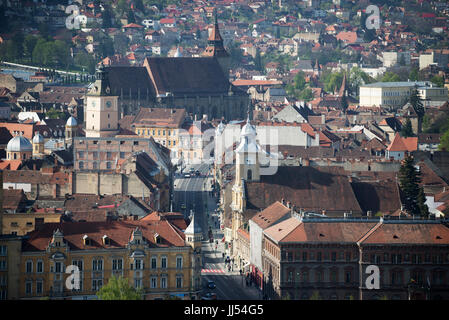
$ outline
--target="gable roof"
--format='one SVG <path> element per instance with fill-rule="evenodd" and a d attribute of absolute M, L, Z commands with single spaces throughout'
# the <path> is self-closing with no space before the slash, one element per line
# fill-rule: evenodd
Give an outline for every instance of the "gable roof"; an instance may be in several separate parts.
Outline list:
<path fill-rule="evenodd" d="M 146 58 L 144 63 L 149 73 L 157 95 L 165 95 L 166 93 L 179 94 L 208 93 L 228 93 L 230 85 L 221 68 L 218 62 L 215 58 L 203 58 L 181 57 L 177 58 L 155 57 Z"/>
<path fill-rule="evenodd" d="M 287 207 L 277 200 L 276 202 L 272 204 L 261 212 L 255 215 L 251 220 L 264 230 L 273 224 L 286 215 L 290 213 L 291 209 Z"/>
<path fill-rule="evenodd" d="M 388 146 L 387 150 L 390 151 L 407 151 L 409 152 L 416 151 L 418 146 L 418 138 L 416 137 L 409 137 L 405 138 L 401 137 L 399 133 L 396 133 L 394 138 L 390 145 Z"/>
<path fill-rule="evenodd" d="M 149 76 L 146 68 L 142 67 L 116 66 L 110 66 L 105 68 L 106 73 L 107 72 L 112 94 L 119 96 L 123 95 L 128 96 L 131 92 L 131 95 L 136 97 L 140 94 L 140 99 L 143 100 L 147 98 L 147 91 L 149 96 L 154 96 L 154 90 Z"/>
<path fill-rule="evenodd" d="M 46 223 L 42 225 L 40 229 L 29 233 L 29 239 L 25 240 L 22 247 L 23 251 L 44 251 L 51 241 L 54 231 L 58 229 L 63 233 L 65 242 L 71 250 L 80 250 L 87 249 L 91 250 L 107 248 L 124 248 L 128 243 L 134 230 L 138 227 L 142 231 L 142 235 L 148 243 L 150 247 L 185 247 L 184 234 L 167 220 L 159 221 L 124 221 L 102 222 L 85 222 L 81 223 L 75 222 L 53 223 Z M 91 241 L 91 245 L 85 246 L 82 239 L 85 234 Z M 106 234 L 110 240 L 110 245 L 103 245 L 102 238 Z M 162 239 L 161 243 L 156 243 L 154 237 L 157 233 Z"/>
<path fill-rule="evenodd" d="M 266 208 L 274 202 L 283 198 L 289 201 L 298 208 L 318 212 L 325 210 L 330 213 L 340 213 L 352 211 L 355 214 L 361 214 L 362 210 L 357 200 L 350 184 L 342 168 L 334 167 L 278 167 L 275 175 L 261 175 L 261 182 L 249 181 L 246 182 L 246 196 L 248 209 L 262 209 Z"/>
<path fill-rule="evenodd" d="M 402 222 L 398 223 L 390 222 L 387 223 L 383 222 L 379 222 L 373 229 L 362 238 L 360 239 L 359 244 L 405 244 L 449 244 L 449 228 L 440 223 L 424 223 Z"/>
<path fill-rule="evenodd" d="M 362 237 L 372 228 L 376 225 L 376 222 L 362 222 L 358 221 L 352 222 L 345 222 L 325 221 L 319 222 L 303 221 L 279 242 L 296 242 L 319 243 L 325 242 L 327 243 L 331 242 L 336 243 L 354 243 Z"/>
<path fill-rule="evenodd" d="M 155 108 L 140 108 L 139 112 L 132 123 L 137 126 L 140 125 L 156 127 L 164 127 L 179 128 L 182 124 L 185 119 L 186 109 L 177 109 Z"/>

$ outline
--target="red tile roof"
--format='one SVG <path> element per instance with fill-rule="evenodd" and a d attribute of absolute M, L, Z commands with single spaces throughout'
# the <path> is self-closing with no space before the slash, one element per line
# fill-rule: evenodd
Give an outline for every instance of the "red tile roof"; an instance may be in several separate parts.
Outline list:
<path fill-rule="evenodd" d="M 401 137 L 399 133 L 396 133 L 394 138 L 390 145 L 388 146 L 387 150 L 390 151 L 407 151 L 409 152 L 416 151 L 418 146 L 418 138 L 416 137 L 409 137 L 405 138 Z"/>
<path fill-rule="evenodd" d="M 448 228 L 442 224 L 436 223 L 384 223 L 380 222 L 358 242 L 361 244 L 423 244 L 449 244 L 449 228 Z"/>
<path fill-rule="evenodd" d="M 255 215 L 251 220 L 258 225 L 263 229 L 267 228 L 273 224 L 286 215 L 290 213 L 291 210 L 280 202 L 276 200 L 276 202 L 272 204 L 260 213 Z"/>
<path fill-rule="evenodd" d="M 159 221 L 125 221 L 103 222 L 83 222 L 46 223 L 38 230 L 34 231 L 29 234 L 29 239 L 24 242 L 23 247 L 23 251 L 42 251 L 46 249 L 52 239 L 53 232 L 59 229 L 63 233 L 65 241 L 71 250 L 83 250 L 87 249 L 91 250 L 109 248 L 124 248 L 128 243 L 134 230 L 139 227 L 145 239 L 151 247 L 180 247 L 185 246 L 184 236 L 183 232 L 166 220 Z M 91 245 L 85 246 L 83 240 L 83 235 L 87 235 L 91 241 Z M 106 234 L 110 240 L 110 245 L 104 245 L 101 238 Z M 158 234 L 162 239 L 161 243 L 156 243 L 154 235 Z"/>

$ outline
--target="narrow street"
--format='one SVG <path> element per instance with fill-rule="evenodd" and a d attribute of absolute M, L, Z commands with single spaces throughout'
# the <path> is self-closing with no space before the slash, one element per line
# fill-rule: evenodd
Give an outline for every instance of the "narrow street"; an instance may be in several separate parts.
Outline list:
<path fill-rule="evenodd" d="M 224 256 L 225 248 L 222 240 L 224 236 L 220 226 L 219 215 L 214 212 L 217 207 L 217 200 L 212 194 L 212 184 L 211 165 L 204 163 L 204 164 L 189 166 L 183 170 L 183 174 L 192 172 L 190 168 L 194 168 L 190 178 L 179 175 L 175 178 L 173 210 L 183 213 L 187 218 L 190 214 L 191 210 L 202 227 L 204 240 L 202 249 L 203 255 L 203 263 L 202 280 L 204 288 L 204 293 L 213 292 L 217 294 L 217 299 L 224 300 L 256 300 L 261 299 L 261 294 L 254 286 L 250 287 L 246 286 L 244 276 L 241 276 L 237 267 L 228 271 L 228 264 L 225 263 L 226 256 Z M 208 289 L 207 286 L 208 281 L 213 281 L 216 285 L 216 289 Z M 213 243 L 209 242 L 209 227 L 213 235 Z M 194 175 L 196 170 L 200 171 L 200 176 Z"/>

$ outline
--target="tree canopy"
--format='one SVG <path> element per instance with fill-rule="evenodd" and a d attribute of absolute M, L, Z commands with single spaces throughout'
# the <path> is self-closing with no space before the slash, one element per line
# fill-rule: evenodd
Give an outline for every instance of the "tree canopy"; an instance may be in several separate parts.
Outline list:
<path fill-rule="evenodd" d="M 122 277 L 122 276 L 118 277 L 112 276 L 109 280 L 107 284 L 100 289 L 97 293 L 98 298 L 101 300 L 142 300 L 142 295 L 143 293 L 141 289 L 137 289 L 129 285 L 128 279 Z"/>

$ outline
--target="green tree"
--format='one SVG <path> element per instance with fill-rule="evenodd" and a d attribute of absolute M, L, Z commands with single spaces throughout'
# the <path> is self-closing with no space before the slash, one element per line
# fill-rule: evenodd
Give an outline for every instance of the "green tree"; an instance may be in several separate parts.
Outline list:
<path fill-rule="evenodd" d="M 419 76 L 419 69 L 416 67 L 415 67 L 410 71 L 409 78 L 412 81 L 419 81 L 420 77 Z"/>
<path fill-rule="evenodd" d="M 35 47 L 38 40 L 38 38 L 32 35 L 27 35 L 24 40 L 23 47 L 24 52 L 24 56 L 27 60 L 31 62 L 32 60 L 32 56 L 34 48 Z"/>
<path fill-rule="evenodd" d="M 436 75 L 434 76 L 429 80 L 433 83 L 439 87 L 444 87 L 444 78 L 442 76 L 438 76 Z"/>
<path fill-rule="evenodd" d="M 94 58 L 92 56 L 85 52 L 80 52 L 75 56 L 74 60 L 75 64 L 80 68 L 86 68 L 89 73 L 92 74 L 95 72 L 96 63 Z"/>
<path fill-rule="evenodd" d="M 143 293 L 142 289 L 136 289 L 129 285 L 129 280 L 120 276 L 119 278 L 112 276 L 109 280 L 107 284 L 100 289 L 97 293 L 99 300 L 142 300 Z"/>
<path fill-rule="evenodd" d="M 123 15 L 129 8 L 128 4 L 126 0 L 120 0 L 117 2 L 116 9 L 118 11 L 119 15 Z"/>
<path fill-rule="evenodd" d="M 438 147 L 439 150 L 442 151 L 449 151 L 449 130 L 448 128 L 443 134 L 440 139 L 440 143 Z"/>
<path fill-rule="evenodd" d="M 55 108 L 51 108 L 46 112 L 46 116 L 51 119 L 64 119 L 65 115 L 64 112 L 53 109 Z"/>
<path fill-rule="evenodd" d="M 372 82 L 372 78 L 358 67 L 354 67 L 350 70 L 349 75 L 349 86 L 351 90 L 351 92 L 356 93 L 358 94 L 359 90 L 359 87 L 362 85 L 368 84 Z"/>
<path fill-rule="evenodd" d="M 313 93 L 312 89 L 307 87 L 303 90 L 302 90 L 298 96 L 298 99 L 303 101 L 308 102 L 312 100 L 313 98 Z"/>
<path fill-rule="evenodd" d="M 407 137 L 412 137 L 414 136 L 411 122 L 409 118 L 408 117 L 405 124 L 402 128 L 401 132 L 401 136 L 406 138 Z"/>
<path fill-rule="evenodd" d="M 388 71 L 384 73 L 381 79 L 382 82 L 395 82 L 400 81 L 400 77 L 396 74 Z"/>
<path fill-rule="evenodd" d="M 53 66 L 58 66 L 62 67 L 67 68 L 69 64 L 70 52 L 68 45 L 64 42 L 60 40 L 55 40 L 54 42 L 50 44 L 50 48 L 54 53 L 54 62 Z"/>
<path fill-rule="evenodd" d="M 312 297 L 311 295 L 310 300 L 322 300 L 322 299 L 318 291 L 314 291 L 312 294 Z"/>
<path fill-rule="evenodd" d="M 257 50 L 256 55 L 254 59 L 255 65 L 256 70 L 263 72 L 264 71 L 264 67 L 262 63 L 261 55 L 259 50 Z"/>
<path fill-rule="evenodd" d="M 421 180 L 419 171 L 415 168 L 414 163 L 414 159 L 410 156 L 406 157 L 401 165 L 399 172 L 400 187 L 404 195 L 404 207 L 406 211 L 410 214 L 415 215 L 420 215 L 426 217 L 428 214 L 428 210 L 429 209 L 425 210 L 426 205 L 424 204 L 425 198 L 423 191 L 419 184 Z"/>
<path fill-rule="evenodd" d="M 417 85 L 411 92 L 409 99 L 410 104 L 413 106 L 414 110 L 417 114 L 418 118 L 418 133 L 422 132 L 421 131 L 421 126 L 422 120 L 425 114 L 425 110 L 423 105 L 422 100 L 417 89 Z"/>
<path fill-rule="evenodd" d="M 343 77 L 343 72 L 339 72 L 337 73 L 331 73 L 324 75 L 323 80 L 325 90 L 329 92 L 338 92 L 339 89 L 342 83 Z"/>
<path fill-rule="evenodd" d="M 104 29 L 113 27 L 112 26 L 112 15 L 110 9 L 106 8 L 102 14 L 102 28 Z"/>
<path fill-rule="evenodd" d="M 296 90 L 300 90 L 300 91 L 304 89 L 306 84 L 305 75 L 306 74 L 302 71 L 300 71 L 295 75 L 294 80 L 294 87 Z"/>

